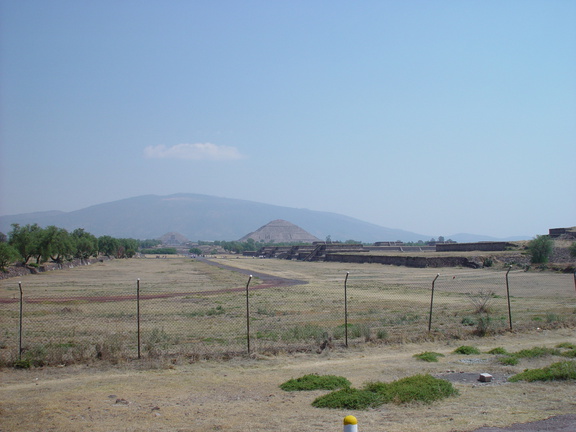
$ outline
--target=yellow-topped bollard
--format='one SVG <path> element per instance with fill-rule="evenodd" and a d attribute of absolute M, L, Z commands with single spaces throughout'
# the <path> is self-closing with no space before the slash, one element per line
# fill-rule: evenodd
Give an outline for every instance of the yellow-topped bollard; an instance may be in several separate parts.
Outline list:
<path fill-rule="evenodd" d="M 344 427 L 343 431 L 346 432 L 358 432 L 357 420 L 356 417 L 352 416 L 353 415 L 349 415 L 345 417 L 343 421 Z"/>

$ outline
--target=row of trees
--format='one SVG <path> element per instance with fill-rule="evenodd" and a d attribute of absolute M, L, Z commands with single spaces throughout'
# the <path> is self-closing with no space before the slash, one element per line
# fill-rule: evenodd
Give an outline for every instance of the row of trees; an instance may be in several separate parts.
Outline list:
<path fill-rule="evenodd" d="M 0 232 L 0 269 L 5 270 L 6 266 L 18 261 L 25 265 L 33 264 L 38 265 L 44 262 L 51 261 L 59 264 L 74 259 L 86 260 L 99 254 L 121 258 L 129 258 L 135 255 L 140 245 L 140 241 L 128 238 L 114 238 L 110 236 L 97 237 L 80 228 L 76 229 L 72 232 L 53 226 L 43 228 L 36 224 L 30 224 L 23 226 L 14 223 L 8 237 Z"/>

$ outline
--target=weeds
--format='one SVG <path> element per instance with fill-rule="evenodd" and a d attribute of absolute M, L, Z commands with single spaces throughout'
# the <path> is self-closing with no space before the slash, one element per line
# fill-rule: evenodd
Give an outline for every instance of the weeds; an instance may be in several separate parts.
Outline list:
<path fill-rule="evenodd" d="M 550 366 L 538 369 L 529 369 L 521 373 L 515 375 L 509 378 L 510 382 L 525 381 L 529 382 L 536 381 L 548 381 L 571 380 L 576 380 L 576 362 L 572 361 L 564 361 L 551 364 Z"/>
<path fill-rule="evenodd" d="M 471 355 L 475 355 L 480 354 L 480 352 L 476 347 L 463 345 L 457 348 L 453 351 L 456 354 Z"/>
<path fill-rule="evenodd" d="M 327 375 L 309 374 L 296 379 L 291 379 L 280 385 L 280 389 L 287 391 L 297 391 L 320 390 L 332 390 L 344 388 L 349 388 L 351 384 L 346 378 L 333 375 Z"/>
<path fill-rule="evenodd" d="M 439 362 L 438 358 L 440 357 L 444 357 L 444 355 L 440 353 L 432 352 L 427 352 L 429 351 L 418 354 L 415 354 L 413 357 L 419 360 L 429 362 Z"/>

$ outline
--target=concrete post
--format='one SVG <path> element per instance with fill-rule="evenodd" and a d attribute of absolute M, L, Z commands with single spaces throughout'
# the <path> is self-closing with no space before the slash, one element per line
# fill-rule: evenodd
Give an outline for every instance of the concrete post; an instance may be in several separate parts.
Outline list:
<path fill-rule="evenodd" d="M 357 420 L 356 417 L 352 416 L 353 415 L 349 415 L 344 418 L 343 422 L 344 426 L 343 431 L 346 432 L 358 432 Z"/>

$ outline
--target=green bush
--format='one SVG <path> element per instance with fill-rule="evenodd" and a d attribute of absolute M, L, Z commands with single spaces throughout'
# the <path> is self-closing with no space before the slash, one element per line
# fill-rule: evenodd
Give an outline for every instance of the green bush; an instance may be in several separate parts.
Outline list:
<path fill-rule="evenodd" d="M 424 352 L 419 354 L 415 354 L 413 357 L 419 360 L 429 362 L 439 362 L 438 358 L 440 357 L 444 357 L 444 355 L 440 353 L 432 352 Z"/>
<path fill-rule="evenodd" d="M 426 403 L 430 403 L 451 396 L 457 395 L 458 392 L 449 381 L 435 378 L 428 374 L 408 377 L 388 383 L 376 382 L 366 384 L 364 390 L 370 391 L 379 395 L 384 403 L 393 403 L 400 404 L 418 401 Z"/>
<path fill-rule="evenodd" d="M 460 346 L 454 350 L 454 353 L 458 354 L 469 355 L 475 355 L 480 354 L 480 352 L 476 347 L 470 346 Z"/>
<path fill-rule="evenodd" d="M 499 355 L 503 355 L 508 354 L 508 352 L 505 348 L 501 347 L 497 347 L 488 351 L 488 354 Z"/>
<path fill-rule="evenodd" d="M 515 375 L 509 378 L 510 382 L 525 381 L 531 382 L 534 381 L 547 381 L 570 380 L 576 380 L 576 362 L 572 361 L 564 361 L 550 365 L 550 366 L 538 369 L 529 369 L 521 373 Z"/>
<path fill-rule="evenodd" d="M 351 383 L 346 378 L 333 375 L 328 375 L 308 374 L 296 379 L 291 379 L 280 385 L 280 389 L 287 391 L 297 391 L 320 390 L 320 389 L 327 390 L 332 390 L 350 387 Z"/>
<path fill-rule="evenodd" d="M 312 402 L 312 406 L 319 408 L 346 409 L 349 410 L 363 410 L 376 407 L 382 405 L 382 402 L 378 394 L 373 392 L 351 388 L 345 388 L 319 397 Z"/>
<path fill-rule="evenodd" d="M 540 235 L 530 241 L 527 247 L 533 264 L 543 264 L 547 263 L 552 252 L 553 246 L 553 242 L 548 235 Z"/>

